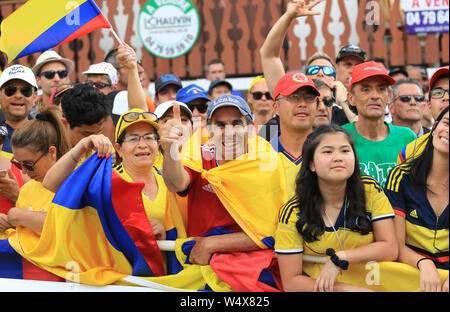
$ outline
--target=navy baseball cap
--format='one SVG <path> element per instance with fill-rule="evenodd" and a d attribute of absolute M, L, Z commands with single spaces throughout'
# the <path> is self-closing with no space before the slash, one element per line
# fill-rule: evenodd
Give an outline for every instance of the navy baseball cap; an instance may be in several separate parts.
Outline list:
<path fill-rule="evenodd" d="M 208 101 L 210 100 L 205 90 L 201 87 L 197 85 L 193 84 L 192 84 L 178 90 L 178 91 L 176 98 L 176 101 L 184 103 L 188 103 L 194 100 L 199 99 L 204 99 Z"/>
<path fill-rule="evenodd" d="M 163 88 L 168 85 L 174 85 L 180 88 L 182 88 L 182 83 L 180 79 L 174 75 L 172 74 L 165 74 L 157 79 L 155 82 L 155 92 L 157 93 Z"/>
<path fill-rule="evenodd" d="M 239 96 L 226 94 L 220 96 L 215 99 L 208 105 L 207 112 L 207 120 L 210 120 L 212 115 L 216 109 L 229 106 L 238 108 L 243 116 L 250 116 L 253 121 L 252 113 L 249 106 L 243 98 Z"/>
<path fill-rule="evenodd" d="M 210 83 L 210 85 L 208 89 L 208 94 L 212 94 L 212 90 L 217 86 L 222 85 L 226 85 L 231 90 L 233 90 L 233 85 L 232 87 L 231 83 L 226 80 L 222 79 L 216 79 Z"/>

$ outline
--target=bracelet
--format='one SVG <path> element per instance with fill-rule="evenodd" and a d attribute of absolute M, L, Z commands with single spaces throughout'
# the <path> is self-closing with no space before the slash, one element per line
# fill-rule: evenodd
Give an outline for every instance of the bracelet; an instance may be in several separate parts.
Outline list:
<path fill-rule="evenodd" d="M 424 260 L 431 260 L 432 262 L 432 259 L 426 257 L 422 257 L 424 258 L 421 258 L 417 261 L 416 266 L 420 271 L 419 264 L 420 262 Z"/>
<path fill-rule="evenodd" d="M 72 148 L 69 152 L 70 155 L 72 159 L 75 163 L 78 163 L 79 162 L 74 156 L 72 153 Z"/>
<path fill-rule="evenodd" d="M 343 270 L 347 270 L 349 265 L 349 262 L 346 260 L 341 260 L 336 254 L 334 249 L 330 248 L 329 247 L 326 251 L 326 254 L 331 257 L 330 258 L 331 260 L 335 265 Z"/>

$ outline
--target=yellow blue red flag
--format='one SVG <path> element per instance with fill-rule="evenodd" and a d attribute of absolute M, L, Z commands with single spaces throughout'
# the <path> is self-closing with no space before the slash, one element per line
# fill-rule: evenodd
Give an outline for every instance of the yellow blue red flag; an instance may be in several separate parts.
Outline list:
<path fill-rule="evenodd" d="M 129 275 L 152 277 L 166 275 L 162 256 L 156 241 L 142 201 L 143 183 L 130 183 L 121 178 L 112 168 L 112 159 L 103 159 L 94 154 L 83 163 L 60 187 L 47 214 L 41 236 L 27 235 L 19 230 L 9 236 L 8 241 L 11 247 L 3 246 L 6 252 L 11 254 L 13 250 L 34 264 L 60 277 L 82 283 L 94 285 L 104 285 L 113 283 Z"/>
<path fill-rule="evenodd" d="M 93 0 L 29 0 L 5 19 L 1 22 L 0 50 L 7 54 L 8 63 L 12 61 L 33 53 L 46 50 L 80 37 L 99 28 L 112 28 L 109 22 L 103 15 Z"/>

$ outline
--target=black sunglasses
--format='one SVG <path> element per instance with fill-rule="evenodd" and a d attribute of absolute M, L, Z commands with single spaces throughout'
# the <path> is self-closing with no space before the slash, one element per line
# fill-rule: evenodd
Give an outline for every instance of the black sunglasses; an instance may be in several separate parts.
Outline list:
<path fill-rule="evenodd" d="M 21 94 L 27 98 L 32 96 L 33 92 L 33 88 L 28 86 L 19 88 L 16 86 L 5 86 L 4 89 L 6 96 L 10 97 L 16 94 L 17 90 L 20 90 Z"/>
<path fill-rule="evenodd" d="M 47 154 L 48 153 L 43 153 L 40 157 L 31 164 L 25 163 L 20 162 L 14 159 L 14 156 L 11 160 L 11 163 L 15 166 L 20 170 L 26 169 L 28 172 L 32 172 L 34 171 L 34 167 L 37 163 L 43 156 Z"/>
<path fill-rule="evenodd" d="M 202 104 L 187 104 L 188 107 L 193 113 L 196 108 L 200 114 L 202 114 L 206 112 L 208 107 L 208 104 L 204 103 Z"/>
<path fill-rule="evenodd" d="M 425 98 L 425 96 L 423 95 L 401 95 L 396 98 L 396 99 L 400 99 L 401 102 L 408 103 L 411 101 L 411 98 L 414 98 L 415 102 L 424 102 Z"/>
<path fill-rule="evenodd" d="M 96 82 L 88 80 L 89 81 L 86 81 L 87 84 L 94 87 L 98 89 L 102 89 L 107 87 L 111 87 L 112 85 L 113 84 L 109 84 L 102 82 Z"/>
<path fill-rule="evenodd" d="M 273 99 L 270 93 L 271 92 L 263 92 L 265 93 L 258 91 L 251 93 L 253 97 L 255 100 L 260 100 L 264 94 L 265 98 L 266 96 L 266 99 L 271 100 Z"/>
<path fill-rule="evenodd" d="M 445 93 L 449 94 L 450 95 L 449 89 L 437 88 L 430 91 L 430 98 L 435 99 L 440 99 L 444 97 Z"/>
<path fill-rule="evenodd" d="M 57 71 L 49 71 L 41 72 L 38 77 L 45 76 L 46 79 L 53 79 L 57 73 L 60 78 L 64 78 L 68 76 L 68 71 L 66 70 L 61 70 Z"/>
<path fill-rule="evenodd" d="M 330 107 L 334 104 L 335 100 L 334 98 L 323 98 L 322 101 L 326 107 Z M 320 103 L 320 101 L 318 97 L 317 99 L 317 105 L 321 104 Z"/>

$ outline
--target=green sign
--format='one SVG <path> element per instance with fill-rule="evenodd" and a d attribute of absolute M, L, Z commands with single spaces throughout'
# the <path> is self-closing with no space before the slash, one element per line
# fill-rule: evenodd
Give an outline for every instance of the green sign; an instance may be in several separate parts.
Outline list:
<path fill-rule="evenodd" d="M 144 6 L 139 14 L 138 25 L 138 33 L 141 40 L 146 49 L 152 54 L 160 58 L 171 59 L 179 57 L 187 53 L 193 47 L 197 40 L 200 30 L 200 18 L 197 9 L 190 0 L 149 0 Z"/>

